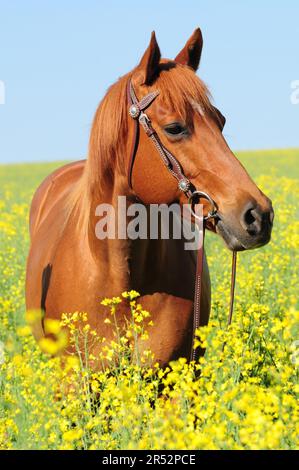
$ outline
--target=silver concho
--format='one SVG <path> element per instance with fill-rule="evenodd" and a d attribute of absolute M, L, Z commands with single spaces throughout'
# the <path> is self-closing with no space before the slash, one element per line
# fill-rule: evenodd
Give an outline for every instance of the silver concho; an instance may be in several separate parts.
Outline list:
<path fill-rule="evenodd" d="M 183 192 L 189 191 L 188 190 L 190 187 L 190 183 L 188 179 L 181 179 L 178 184 L 179 189 Z"/>
<path fill-rule="evenodd" d="M 129 113 L 132 118 L 134 119 L 138 118 L 139 114 L 140 114 L 140 110 L 138 106 L 134 104 L 132 104 L 129 109 Z"/>

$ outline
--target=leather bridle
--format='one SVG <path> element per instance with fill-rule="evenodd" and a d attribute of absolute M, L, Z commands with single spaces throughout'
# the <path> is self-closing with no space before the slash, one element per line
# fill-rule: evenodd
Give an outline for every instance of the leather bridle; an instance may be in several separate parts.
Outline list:
<path fill-rule="evenodd" d="M 127 98 L 129 106 L 129 114 L 134 122 L 134 133 L 130 155 L 128 169 L 128 184 L 132 190 L 132 174 L 139 141 L 140 124 L 148 137 L 152 140 L 165 166 L 172 175 L 178 181 L 178 188 L 187 196 L 190 206 L 190 210 L 193 215 L 198 228 L 199 237 L 198 241 L 199 245 L 197 256 L 195 287 L 193 317 L 193 337 L 191 349 L 190 360 L 197 361 L 200 352 L 200 348 L 194 348 L 194 342 L 196 331 L 199 327 L 201 322 L 201 308 L 200 303 L 201 299 L 203 266 L 204 254 L 204 245 L 205 225 L 207 220 L 217 216 L 217 208 L 215 203 L 211 197 L 206 193 L 202 191 L 198 191 L 184 174 L 183 170 L 180 164 L 171 152 L 163 145 L 150 120 L 144 111 L 149 107 L 159 94 L 158 91 L 151 92 L 144 97 L 139 101 L 135 93 L 131 79 L 129 79 L 127 86 Z M 234 250 L 232 260 L 230 303 L 228 321 L 228 325 L 231 325 L 233 310 L 236 272 L 236 253 Z M 206 199 L 210 204 L 210 210 L 207 216 L 203 216 L 203 213 L 197 210 L 197 205 L 200 199 Z"/>

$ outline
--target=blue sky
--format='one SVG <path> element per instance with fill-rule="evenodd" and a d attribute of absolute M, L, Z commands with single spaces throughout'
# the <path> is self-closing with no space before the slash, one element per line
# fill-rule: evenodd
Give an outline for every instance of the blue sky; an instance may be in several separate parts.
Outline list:
<path fill-rule="evenodd" d="M 106 2 L 93 0 L 77 1 L 0 0 L 0 80 L 5 86 L 5 104 L 0 104 L 0 162 L 39 161 L 83 158 L 86 152 L 91 121 L 97 105 L 108 86 L 137 63 L 148 44 L 151 30 L 155 30 L 163 57 L 174 57 L 197 26 L 201 27 L 204 37 L 204 47 L 199 74 L 209 86 L 216 104 L 226 116 L 227 122 L 224 133 L 233 150 L 287 147 L 299 147 L 299 106 L 291 103 L 291 82 L 299 79 L 299 0 L 270 1 L 204 0 L 153 0 L 149 2 L 130 0 L 111 0 Z"/>

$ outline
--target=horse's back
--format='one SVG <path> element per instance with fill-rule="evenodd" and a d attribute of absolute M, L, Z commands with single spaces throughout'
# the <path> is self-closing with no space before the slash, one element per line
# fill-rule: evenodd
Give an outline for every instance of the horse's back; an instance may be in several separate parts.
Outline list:
<path fill-rule="evenodd" d="M 33 237 L 37 229 L 45 218 L 57 200 L 67 195 L 82 175 L 85 165 L 86 160 L 81 160 L 79 161 L 73 162 L 60 167 L 45 178 L 36 191 L 32 200 L 29 219 L 30 233 L 31 238 Z"/>

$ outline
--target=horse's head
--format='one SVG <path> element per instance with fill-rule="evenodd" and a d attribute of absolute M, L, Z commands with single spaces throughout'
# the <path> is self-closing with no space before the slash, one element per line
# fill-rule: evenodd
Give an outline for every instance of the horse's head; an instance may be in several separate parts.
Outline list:
<path fill-rule="evenodd" d="M 262 246 L 270 240 L 273 219 L 273 211 L 270 200 L 260 191 L 228 146 L 222 134 L 225 118 L 210 102 L 208 92 L 204 84 L 195 74 L 199 64 L 202 48 L 202 34 L 197 28 L 175 60 L 161 59 L 160 52 L 154 33 L 140 63 L 133 72 L 131 77 L 134 88 L 139 100 L 151 91 L 159 91 L 159 95 L 146 112 L 150 119 L 162 142 L 179 161 L 186 176 L 196 188 L 209 194 L 217 205 L 219 217 L 209 224 L 209 228 L 218 232 L 223 238 L 230 249 L 241 250 Z M 139 144 L 135 160 L 132 178 L 134 191 L 140 199 L 146 203 L 170 203 L 176 200 L 186 204 L 185 194 L 181 193 L 175 180 L 163 165 L 156 148 L 141 129 Z M 132 138 L 132 120 L 129 120 L 129 130 L 128 149 Z"/>

